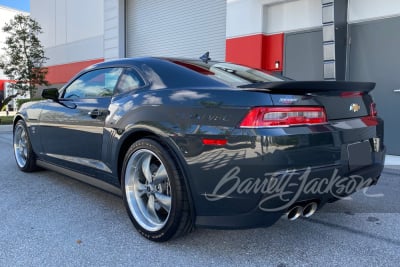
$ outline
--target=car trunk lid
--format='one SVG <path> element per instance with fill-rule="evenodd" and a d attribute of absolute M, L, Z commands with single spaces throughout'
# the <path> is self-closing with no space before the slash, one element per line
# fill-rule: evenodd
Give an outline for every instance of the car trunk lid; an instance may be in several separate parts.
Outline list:
<path fill-rule="evenodd" d="M 264 91 L 271 94 L 272 101 L 275 106 L 324 106 L 328 120 L 348 119 L 367 116 L 372 114 L 373 110 L 373 102 L 371 97 L 368 93 L 375 87 L 375 83 L 363 82 L 327 81 L 285 81 L 283 82 L 278 82 L 264 83 L 242 86 L 239 88 L 247 88 L 247 90 Z"/>

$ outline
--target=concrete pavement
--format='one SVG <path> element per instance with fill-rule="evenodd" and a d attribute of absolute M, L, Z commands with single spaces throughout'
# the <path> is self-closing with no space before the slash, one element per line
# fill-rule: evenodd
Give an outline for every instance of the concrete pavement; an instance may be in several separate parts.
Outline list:
<path fill-rule="evenodd" d="M 0 125 L 0 132 L 12 132 L 12 125 Z"/>
<path fill-rule="evenodd" d="M 125 211 L 121 198 L 48 170 L 31 173 L 22 173 L 16 166 L 12 153 L 12 136 L 10 127 L 0 127 L 0 173 L 0 266 L 211 266 L 327 266 L 397 266 L 400 259 L 400 208 L 398 204 L 398 198 L 400 187 L 399 170 L 385 170 L 378 184 L 365 193 L 359 192 L 347 200 L 343 200 L 325 206 L 309 219 L 301 219 L 291 222 L 283 218 L 271 227 L 235 231 L 200 229 L 182 238 L 163 244 L 156 244 L 141 237 L 134 229 Z"/>

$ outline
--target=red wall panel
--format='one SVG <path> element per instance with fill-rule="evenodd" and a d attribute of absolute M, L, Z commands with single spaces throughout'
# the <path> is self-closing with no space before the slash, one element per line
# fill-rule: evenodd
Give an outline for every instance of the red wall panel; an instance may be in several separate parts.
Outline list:
<path fill-rule="evenodd" d="M 103 59 L 96 59 L 94 60 L 93 60 L 78 62 L 71 63 L 59 65 L 51 66 L 48 67 L 48 73 L 46 77 L 47 81 L 51 84 L 58 84 L 65 83 L 81 70 L 84 68 L 97 63 L 102 62 L 105 60 Z M 4 91 L 4 84 L 10 80 L 0 80 L 0 91 Z"/>
<path fill-rule="evenodd" d="M 257 68 L 262 68 L 262 46 L 263 38 L 262 34 L 255 35 L 235 38 L 229 39 L 226 40 L 226 61 L 245 65 Z"/>
<path fill-rule="evenodd" d="M 0 80 L 0 91 L 4 91 L 5 87 L 5 83 L 7 82 L 11 82 L 11 80 Z"/>
<path fill-rule="evenodd" d="M 4 83 L 7 81 L 3 80 L 0 80 L 0 91 L 3 91 L 4 89 Z"/>
<path fill-rule="evenodd" d="M 97 59 L 93 60 L 70 63 L 61 65 L 49 66 L 48 69 L 48 73 L 46 77 L 46 78 L 50 84 L 56 84 L 65 83 L 81 70 L 84 68 L 96 63 L 102 62 L 105 60 L 103 59 Z"/>
<path fill-rule="evenodd" d="M 269 35 L 259 34 L 248 36 L 226 39 L 226 61 L 232 62 L 246 65 L 257 68 L 273 71 L 283 71 L 283 60 L 284 38 L 284 33 L 279 33 L 281 34 Z M 279 66 L 277 69 L 274 63 L 279 62 Z"/>
<path fill-rule="evenodd" d="M 284 35 L 282 32 L 281 34 L 269 35 L 264 35 L 263 38 L 263 59 L 262 68 L 266 70 L 273 71 L 282 71 L 283 69 L 283 59 L 284 39 Z M 276 68 L 275 63 L 279 61 L 279 68 Z"/>

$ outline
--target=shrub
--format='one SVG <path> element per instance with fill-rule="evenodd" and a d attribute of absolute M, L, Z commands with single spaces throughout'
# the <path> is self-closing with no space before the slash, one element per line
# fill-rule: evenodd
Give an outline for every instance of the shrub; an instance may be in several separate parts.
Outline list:
<path fill-rule="evenodd" d="M 5 125 L 12 124 L 13 120 L 13 116 L 0 116 L 0 125 Z"/>

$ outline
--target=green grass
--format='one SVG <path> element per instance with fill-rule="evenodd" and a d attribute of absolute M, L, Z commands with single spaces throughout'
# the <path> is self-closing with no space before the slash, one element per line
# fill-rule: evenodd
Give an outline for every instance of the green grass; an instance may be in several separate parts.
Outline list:
<path fill-rule="evenodd" d="M 12 124 L 13 120 L 13 116 L 0 116 L 0 125 L 5 125 Z"/>

